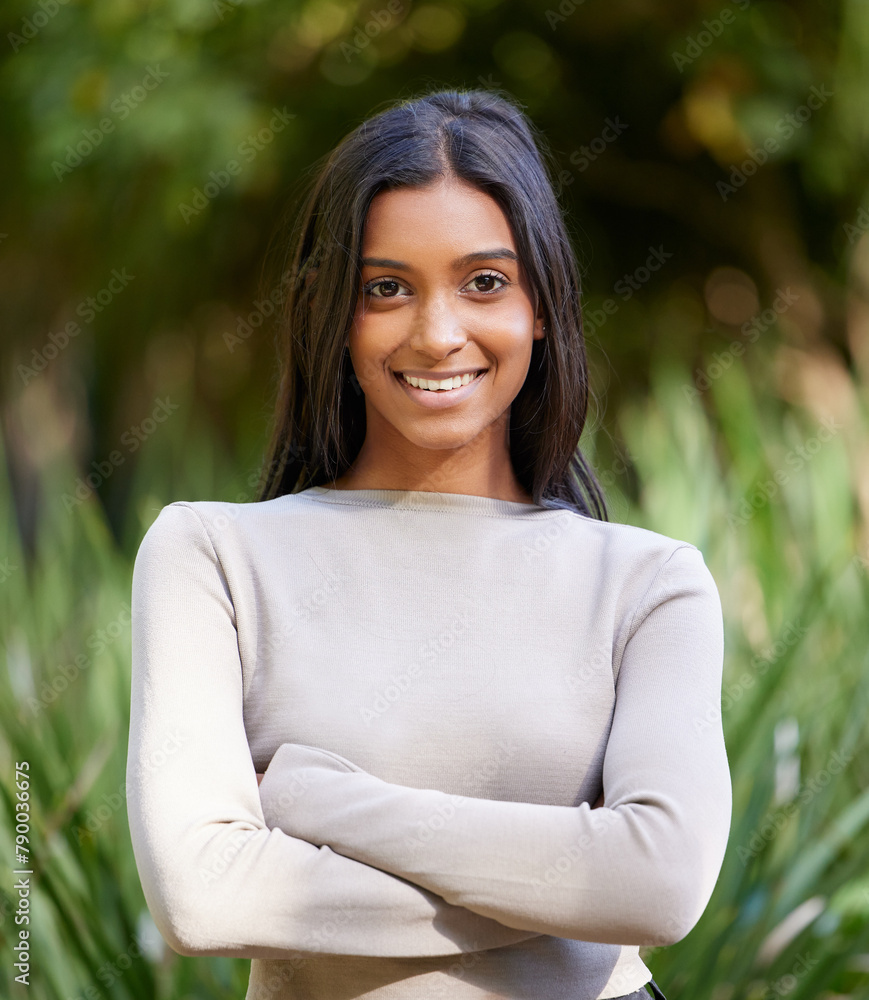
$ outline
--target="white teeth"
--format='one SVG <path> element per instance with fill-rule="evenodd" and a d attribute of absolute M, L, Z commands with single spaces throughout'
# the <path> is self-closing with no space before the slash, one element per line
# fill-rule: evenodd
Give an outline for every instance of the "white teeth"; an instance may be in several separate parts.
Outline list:
<path fill-rule="evenodd" d="M 402 376 L 407 382 L 416 387 L 431 391 L 443 390 L 447 390 L 466 385 L 481 373 L 467 373 L 462 376 L 456 376 L 451 379 L 446 379 L 438 381 L 421 379 L 402 374 Z"/>

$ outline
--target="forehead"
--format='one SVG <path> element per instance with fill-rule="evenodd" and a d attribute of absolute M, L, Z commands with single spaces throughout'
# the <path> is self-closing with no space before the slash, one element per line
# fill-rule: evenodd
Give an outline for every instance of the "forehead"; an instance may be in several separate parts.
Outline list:
<path fill-rule="evenodd" d="M 462 180 L 450 176 L 423 187 L 404 187 L 378 192 L 370 205 L 363 236 L 363 253 L 374 256 L 385 254 L 394 257 L 413 253 L 430 257 L 442 252 L 455 256 L 457 252 L 468 252 L 491 246 L 501 246 L 516 250 L 512 229 L 502 208 L 492 196 Z"/>

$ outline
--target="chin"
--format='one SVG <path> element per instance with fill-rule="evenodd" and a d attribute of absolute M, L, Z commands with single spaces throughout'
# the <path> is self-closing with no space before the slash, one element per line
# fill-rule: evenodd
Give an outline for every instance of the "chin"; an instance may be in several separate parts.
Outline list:
<path fill-rule="evenodd" d="M 425 433 L 414 433 L 409 431 L 402 434 L 410 443 L 422 449 L 435 451 L 442 450 L 453 450 L 473 444 L 487 428 L 483 427 L 474 427 L 470 428 L 466 427 L 441 428 L 437 432 Z"/>

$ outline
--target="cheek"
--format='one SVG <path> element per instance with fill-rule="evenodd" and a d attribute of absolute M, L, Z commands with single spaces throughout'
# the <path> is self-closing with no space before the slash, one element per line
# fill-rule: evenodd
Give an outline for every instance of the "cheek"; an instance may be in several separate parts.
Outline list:
<path fill-rule="evenodd" d="M 396 347 L 397 339 L 386 330 L 382 321 L 383 317 L 369 312 L 363 317 L 359 312 L 354 318 L 348 337 L 349 355 L 358 381 L 363 389 L 370 391 L 376 379 L 389 374 L 386 363 Z"/>
<path fill-rule="evenodd" d="M 502 364 L 513 362 L 517 363 L 524 363 L 529 355 L 533 344 L 533 320 L 530 315 L 526 316 L 514 312 L 504 317 L 501 322 L 492 324 L 489 332 L 490 336 L 488 343 L 489 348 L 496 357 L 500 357 Z"/>
<path fill-rule="evenodd" d="M 523 296 L 514 298 L 512 302 L 505 302 L 498 308 L 493 308 L 484 320 L 487 331 L 501 339 L 504 344 L 510 347 L 521 346 L 530 336 L 533 330 L 535 320 L 533 307 L 531 302 Z"/>
<path fill-rule="evenodd" d="M 390 334 L 389 314 L 368 309 L 364 311 L 360 304 L 355 311 L 350 331 L 350 338 L 351 348 L 368 353 L 375 351 L 389 340 Z"/>

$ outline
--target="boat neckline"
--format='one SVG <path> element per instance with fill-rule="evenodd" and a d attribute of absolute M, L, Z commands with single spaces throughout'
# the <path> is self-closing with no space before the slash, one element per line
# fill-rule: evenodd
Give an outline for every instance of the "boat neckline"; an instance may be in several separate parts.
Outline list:
<path fill-rule="evenodd" d="M 339 489 L 322 486 L 314 486 L 290 495 L 303 497 L 319 502 L 359 506 L 430 510 L 448 510 L 495 514 L 522 515 L 552 514 L 561 512 L 561 508 L 554 509 L 536 504 L 470 494 L 435 491 L 384 489 Z"/>

